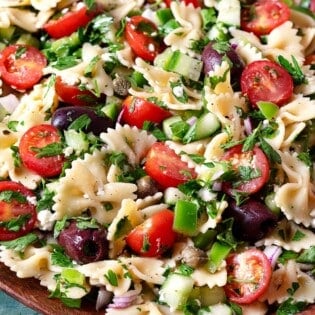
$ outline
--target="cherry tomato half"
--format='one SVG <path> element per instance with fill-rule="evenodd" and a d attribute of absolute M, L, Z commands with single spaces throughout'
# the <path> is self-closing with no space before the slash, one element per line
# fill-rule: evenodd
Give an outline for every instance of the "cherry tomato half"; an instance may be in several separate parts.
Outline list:
<path fill-rule="evenodd" d="M 70 35 L 81 27 L 83 27 L 89 23 L 95 15 L 95 13 L 88 12 L 86 5 L 81 7 L 71 11 L 70 11 L 63 15 L 59 18 L 55 20 L 53 19 L 47 22 L 43 27 L 43 28 L 52 38 L 56 39 Z"/>
<path fill-rule="evenodd" d="M 133 16 L 127 21 L 125 29 L 125 37 L 128 43 L 135 54 L 139 57 L 147 61 L 153 61 L 157 55 L 161 52 L 163 48 L 161 43 L 157 40 L 156 36 L 157 32 L 157 27 L 153 22 L 146 18 L 142 16 Z"/>
<path fill-rule="evenodd" d="M 193 4 L 194 7 L 196 8 L 201 7 L 200 1 L 198 0 L 182 0 L 180 1 L 185 2 L 186 5 Z M 168 8 L 169 6 L 170 8 L 170 5 L 172 1 L 173 0 L 164 0 L 164 1 Z"/>
<path fill-rule="evenodd" d="M 146 161 L 144 167 L 147 174 L 152 178 L 164 189 L 171 187 L 176 187 L 179 185 L 184 183 L 189 180 L 196 178 L 196 174 L 194 169 L 189 168 L 187 164 L 181 160 L 180 156 L 175 153 L 175 151 L 170 148 L 166 145 L 162 143 L 157 142 L 153 144 L 146 157 Z"/>
<path fill-rule="evenodd" d="M 278 0 L 259 0 L 252 4 L 251 6 L 242 8 L 241 15 L 241 29 L 248 32 L 252 32 L 258 36 L 263 35 L 269 34 L 272 30 L 285 22 L 289 19 L 290 15 L 290 10 L 288 6 L 282 1 Z"/>
<path fill-rule="evenodd" d="M 72 85 L 70 85 L 62 81 L 61 77 L 57 76 L 59 77 L 56 77 L 55 85 L 55 89 L 58 96 L 63 102 L 76 106 L 91 106 L 95 105 L 99 103 L 101 99 L 99 98 L 89 90 L 81 90 L 78 86 Z"/>
<path fill-rule="evenodd" d="M 266 255 L 260 250 L 253 248 L 240 253 L 235 253 L 228 256 L 226 260 L 227 266 L 227 273 L 228 281 L 224 288 L 227 297 L 233 302 L 240 304 L 249 304 L 255 301 L 267 290 L 270 283 L 272 271 L 271 265 Z"/>
<path fill-rule="evenodd" d="M 232 195 L 234 191 L 242 192 L 247 194 L 251 194 L 255 193 L 261 189 L 269 179 L 269 163 L 268 159 L 264 153 L 259 147 L 255 146 L 252 150 L 244 152 L 242 151 L 243 145 L 236 145 L 228 150 L 223 156 L 221 160 L 229 161 L 236 172 L 240 172 L 240 167 L 247 167 L 247 170 L 255 172 L 256 170 L 257 177 L 253 175 L 253 178 L 246 180 L 248 181 L 241 182 L 237 187 L 232 187 L 232 184 L 229 182 L 224 182 L 223 186 L 223 190 L 227 193 Z"/>
<path fill-rule="evenodd" d="M 143 223 L 137 226 L 128 234 L 126 238 L 126 242 L 130 249 L 135 253 L 141 256 L 148 257 L 155 257 L 160 256 L 173 246 L 176 238 L 176 234 L 172 229 L 174 218 L 174 213 L 170 210 L 166 209 L 154 214 L 150 218 L 146 219 Z"/>
<path fill-rule="evenodd" d="M 272 102 L 280 106 L 288 102 L 292 96 L 294 87 L 293 80 L 289 73 L 277 63 L 267 60 L 259 60 L 251 63 L 246 66 L 241 75 L 241 89 L 243 94 L 246 94 L 251 104 L 255 107 L 258 101 L 267 101 Z"/>
<path fill-rule="evenodd" d="M 6 241 L 15 239 L 28 233 L 33 229 L 37 218 L 35 205 L 26 198 L 31 197 L 35 197 L 32 191 L 31 191 L 21 184 L 16 182 L 8 181 L 0 181 L 0 241 Z M 21 224 L 16 224 L 19 219 L 22 219 Z"/>
<path fill-rule="evenodd" d="M 10 45 L 2 50 L 0 54 L 0 76 L 6 84 L 17 90 L 21 90 L 22 91 L 31 88 L 42 78 L 43 74 L 43 70 L 47 63 L 46 57 L 36 48 L 31 46 L 25 45 Z"/>
<path fill-rule="evenodd" d="M 19 153 L 24 166 L 29 169 L 44 177 L 52 177 L 60 174 L 62 170 L 64 159 L 60 146 L 57 145 L 61 143 L 61 138 L 58 132 L 58 129 L 51 125 L 44 124 L 34 126 L 27 130 L 21 138 L 19 146 Z M 50 151 L 48 148 L 50 144 Z"/>
<path fill-rule="evenodd" d="M 123 103 L 122 111 L 120 117 L 122 122 L 130 125 L 135 126 L 141 129 L 145 121 L 147 121 L 159 124 L 165 119 L 171 116 L 170 112 L 153 103 L 141 98 L 130 96 L 128 96 Z"/>

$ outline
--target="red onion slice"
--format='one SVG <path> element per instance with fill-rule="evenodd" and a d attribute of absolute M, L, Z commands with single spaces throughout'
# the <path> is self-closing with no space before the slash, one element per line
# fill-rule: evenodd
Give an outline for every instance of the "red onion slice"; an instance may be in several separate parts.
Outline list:
<path fill-rule="evenodd" d="M 282 251 L 282 250 L 279 246 L 273 245 L 269 245 L 271 246 L 266 246 L 264 250 L 264 254 L 266 255 L 270 262 L 273 269 L 275 267 L 278 257 L 281 255 Z"/>

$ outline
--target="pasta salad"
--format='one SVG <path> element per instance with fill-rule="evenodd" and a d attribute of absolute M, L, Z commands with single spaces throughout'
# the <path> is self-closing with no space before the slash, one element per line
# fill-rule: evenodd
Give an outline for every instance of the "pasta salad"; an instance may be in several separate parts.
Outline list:
<path fill-rule="evenodd" d="M 315 184 L 314 180 L 315 116 L 315 39 L 314 1 L 270 0 L 247 1 L 231 0 L 150 0 L 87 0 L 83 1 L 65 0 L 0 0 L 0 260 L 21 278 L 36 278 L 47 291 L 47 298 L 59 299 L 70 308 L 78 308 L 93 296 L 96 310 L 108 314 L 186 314 L 311 314 L 315 304 Z"/>

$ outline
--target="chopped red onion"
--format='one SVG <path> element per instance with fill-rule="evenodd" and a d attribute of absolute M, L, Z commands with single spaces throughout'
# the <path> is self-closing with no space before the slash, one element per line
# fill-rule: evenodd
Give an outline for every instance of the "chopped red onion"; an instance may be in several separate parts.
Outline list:
<path fill-rule="evenodd" d="M 19 103 L 19 99 L 13 94 L 8 94 L 8 95 L 1 97 L 0 98 L 0 103 L 5 109 L 9 114 L 12 114 L 14 110 L 15 110 Z"/>
<path fill-rule="evenodd" d="M 126 308 L 134 304 L 137 300 L 139 296 L 140 291 L 138 290 L 131 290 L 120 296 L 114 296 L 114 297 L 111 304 L 108 305 L 109 308 L 120 309 Z"/>
<path fill-rule="evenodd" d="M 282 250 L 279 246 L 273 245 L 269 245 L 271 246 L 266 246 L 264 250 L 264 254 L 266 255 L 270 262 L 273 269 L 275 267 L 278 257 L 281 255 L 282 251 Z"/>
<path fill-rule="evenodd" d="M 188 118 L 186 122 L 191 126 L 195 124 L 197 120 L 197 117 L 193 116 L 189 118 L 189 120 Z"/>
<path fill-rule="evenodd" d="M 215 191 L 221 191 L 222 189 L 222 182 L 218 181 L 214 181 L 213 183 L 212 190 Z"/>
<path fill-rule="evenodd" d="M 244 125 L 245 131 L 247 135 L 251 134 L 253 130 L 253 127 L 251 119 L 248 116 L 245 120 L 244 118 Z"/>
<path fill-rule="evenodd" d="M 113 295 L 112 292 L 107 291 L 106 289 L 102 287 L 102 288 L 99 289 L 96 302 L 96 311 L 98 311 L 104 307 L 105 306 L 109 304 L 111 300 Z"/>

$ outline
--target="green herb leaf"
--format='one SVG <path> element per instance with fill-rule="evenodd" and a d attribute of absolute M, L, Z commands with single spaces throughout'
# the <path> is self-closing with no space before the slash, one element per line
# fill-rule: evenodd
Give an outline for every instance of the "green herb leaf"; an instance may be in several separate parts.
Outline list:
<path fill-rule="evenodd" d="M 89 63 L 84 71 L 84 76 L 89 78 L 93 77 L 93 73 L 95 72 L 97 64 L 100 60 L 100 57 L 98 56 L 94 56 L 96 57 L 93 57 Z"/>
<path fill-rule="evenodd" d="M 50 157 L 60 155 L 63 153 L 63 147 L 62 143 L 56 142 L 52 143 L 40 148 L 36 147 L 32 147 L 30 148 L 32 151 L 37 153 L 36 156 L 37 158 Z"/>
<path fill-rule="evenodd" d="M 3 201 L 9 203 L 13 201 L 14 200 L 20 203 L 27 203 L 27 199 L 26 196 L 19 192 L 10 190 L 5 190 L 0 192 L 0 201 Z"/>
<path fill-rule="evenodd" d="M 286 69 L 292 77 L 294 82 L 294 84 L 298 85 L 302 84 L 306 84 L 307 82 L 306 78 L 301 69 L 295 57 L 293 56 L 291 56 L 292 60 L 292 63 L 281 55 L 279 56 L 278 57 L 278 61 L 282 67 Z"/>
<path fill-rule="evenodd" d="M 302 231 L 298 230 L 296 230 L 296 231 L 292 238 L 292 241 L 299 241 L 305 237 L 306 236 Z"/>
<path fill-rule="evenodd" d="M 270 144 L 261 137 L 260 140 L 260 142 L 261 148 L 270 160 L 271 161 L 275 163 L 281 164 L 281 158 L 279 154 L 272 148 Z"/>
<path fill-rule="evenodd" d="M 77 228 L 81 230 L 88 229 L 98 229 L 99 227 L 99 226 L 95 218 L 83 217 L 77 217 L 76 220 L 76 224 Z"/>
<path fill-rule="evenodd" d="M 68 220 L 67 216 L 64 216 L 62 220 L 56 221 L 55 225 L 54 226 L 54 231 L 53 235 L 55 239 L 57 238 L 62 230 L 65 229 L 68 223 L 67 220 Z"/>
<path fill-rule="evenodd" d="M 63 267 L 73 267 L 73 265 L 72 261 L 69 256 L 66 255 L 64 250 L 63 247 L 60 246 L 55 244 L 51 244 L 52 248 L 53 246 L 53 251 L 51 255 L 52 264 L 55 265 Z"/>
<path fill-rule="evenodd" d="M 172 93 L 179 102 L 183 103 L 187 103 L 188 101 L 188 96 L 184 88 L 184 86 L 180 79 L 179 81 L 174 82 L 170 82 L 170 85 L 172 89 Z"/>
<path fill-rule="evenodd" d="M 83 114 L 77 118 L 69 125 L 68 129 L 73 129 L 77 131 L 83 130 L 87 128 L 91 124 L 92 120 L 91 119 L 87 114 Z"/>
<path fill-rule="evenodd" d="M 193 272 L 194 270 L 195 269 L 190 266 L 186 264 L 182 264 L 178 267 L 178 272 L 179 270 L 180 274 L 187 276 L 190 276 Z"/>
<path fill-rule="evenodd" d="M 315 264 L 315 246 L 311 246 L 311 247 L 305 250 L 297 257 L 296 261 L 300 263 Z"/>
<path fill-rule="evenodd" d="M 292 315 L 296 314 L 305 309 L 305 308 L 307 304 L 306 302 L 295 302 L 293 298 L 289 298 L 283 303 L 282 303 L 276 312 L 276 315 Z"/>
<path fill-rule="evenodd" d="M 118 277 L 117 275 L 113 270 L 109 269 L 107 273 L 107 274 L 104 275 L 105 277 L 111 285 L 117 287 L 118 285 Z"/>
<path fill-rule="evenodd" d="M 29 214 L 23 214 L 25 215 L 20 215 L 11 219 L 8 221 L 6 221 L 0 222 L 0 227 L 3 227 L 10 231 L 12 231 L 16 232 L 20 230 L 22 230 L 21 229 L 31 217 L 31 215 Z"/>
<path fill-rule="evenodd" d="M 16 239 L 9 241 L 1 241 L 0 244 L 1 245 L 5 246 L 8 249 L 12 249 L 18 252 L 24 252 L 24 251 L 28 246 L 37 241 L 38 241 L 38 236 L 34 233 L 30 233 L 26 235 Z"/>

